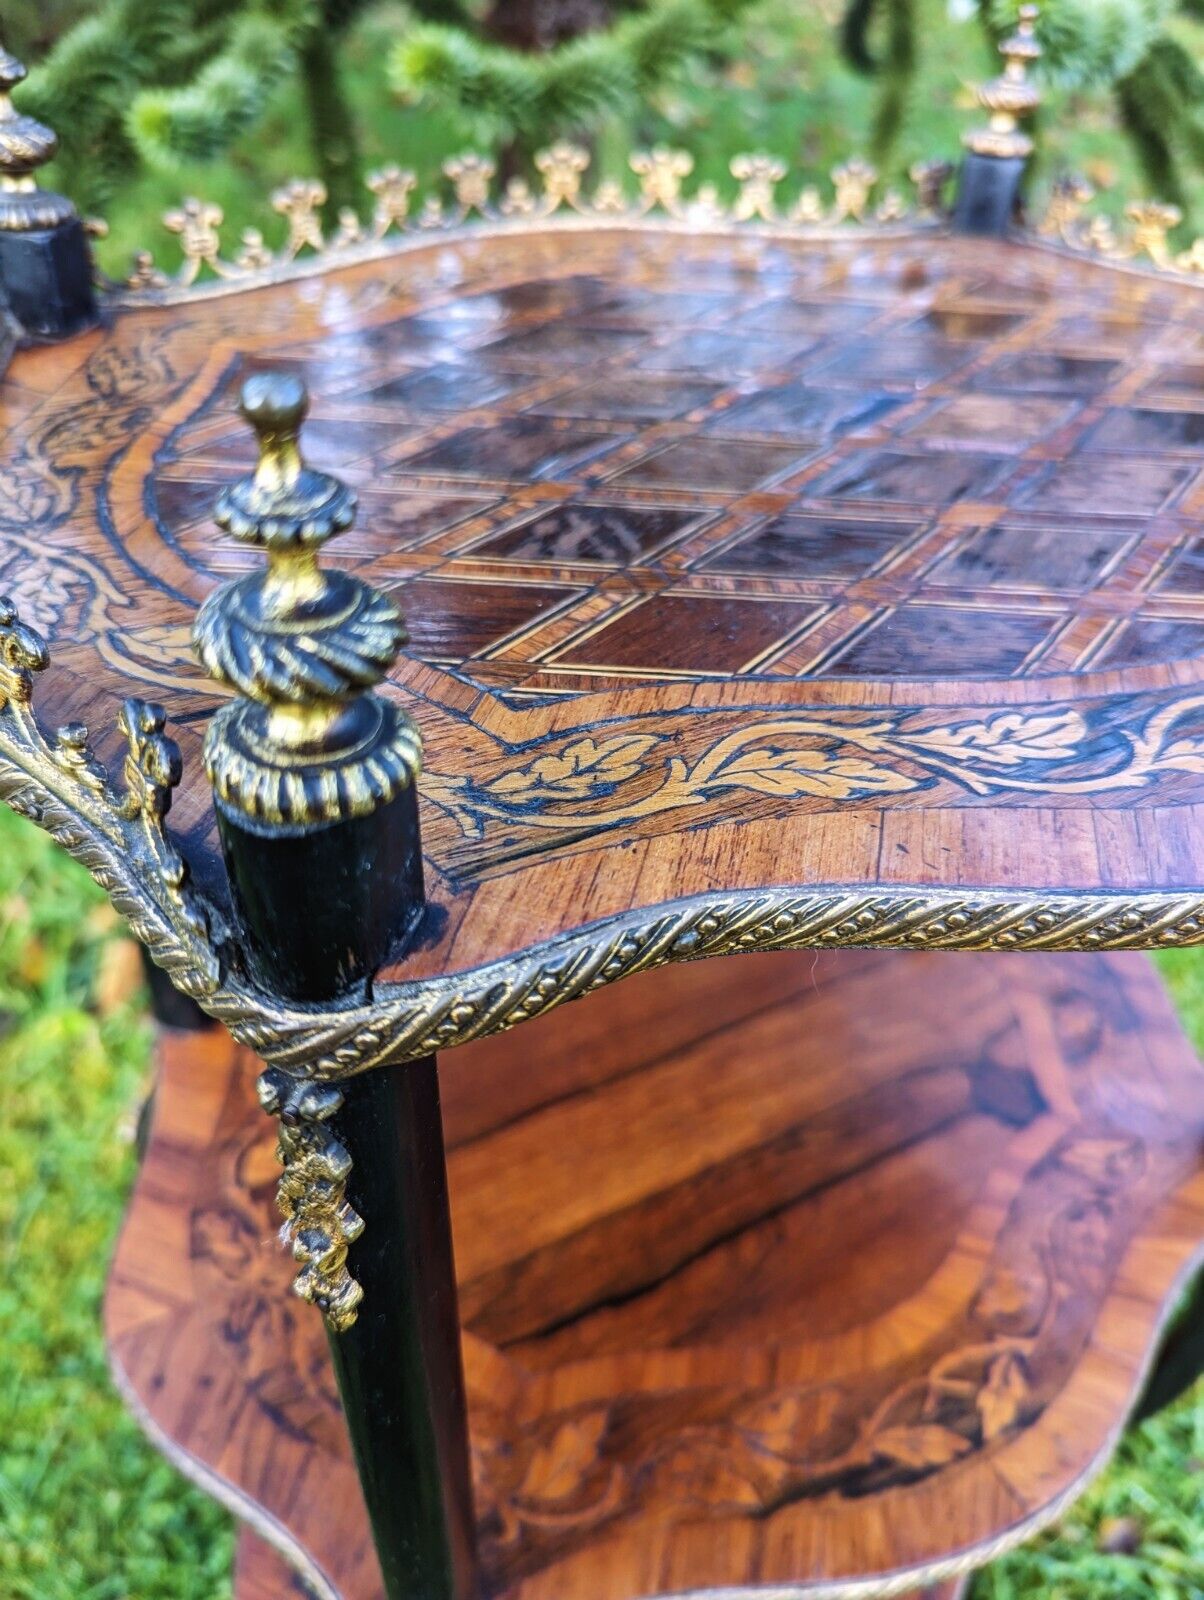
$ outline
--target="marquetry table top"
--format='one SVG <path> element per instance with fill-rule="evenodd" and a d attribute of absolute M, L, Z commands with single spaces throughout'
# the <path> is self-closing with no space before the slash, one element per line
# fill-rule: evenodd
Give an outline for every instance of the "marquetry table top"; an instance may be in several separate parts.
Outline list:
<path fill-rule="evenodd" d="M 253 440 L 233 409 L 246 372 L 271 365 L 300 372 L 312 393 L 308 455 L 358 489 L 359 522 L 329 553 L 397 596 L 412 636 L 389 690 L 407 703 L 427 742 L 422 812 L 431 918 L 395 976 L 453 975 L 600 924 L 613 932 L 607 960 L 639 964 L 622 942 L 666 939 L 678 954 L 779 942 L 1152 943 L 1195 939 L 1194 902 L 1204 903 L 1204 290 L 1043 248 L 915 234 L 805 240 L 598 224 L 418 240 L 394 256 L 237 292 L 111 313 L 109 326 L 61 347 L 19 353 L 0 389 L 0 585 L 52 645 L 35 703 L 44 722 L 87 721 L 102 755 L 115 756 L 114 712 L 127 692 L 164 701 L 187 768 L 172 818 L 201 881 L 217 890 L 220 874 L 199 738 L 219 696 L 188 650 L 195 610 L 215 584 L 262 558 L 221 536 L 209 517 L 218 490 L 253 462 Z"/>

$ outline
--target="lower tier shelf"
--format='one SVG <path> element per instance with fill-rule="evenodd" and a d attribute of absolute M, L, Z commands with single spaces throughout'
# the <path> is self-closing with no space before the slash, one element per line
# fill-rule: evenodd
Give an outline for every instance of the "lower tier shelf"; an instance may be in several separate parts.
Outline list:
<path fill-rule="evenodd" d="M 1106 1459 L 1139 1391 L 1166 1318 L 1204 1240 L 1204 1075 L 1144 957 L 835 952 L 744 957 L 645 974 L 501 1037 L 451 1052 L 441 1064 L 486 1600 L 638 1600 L 674 1594 L 722 1600 L 901 1594 L 978 1567 L 1055 1515 Z M 292 1265 L 276 1243 L 274 1132 L 254 1102 L 255 1059 L 214 1032 L 163 1035 L 151 1139 L 111 1273 L 106 1320 L 114 1371 L 136 1414 L 172 1459 L 246 1519 L 237 1600 L 287 1594 L 272 1545 L 321 1600 L 381 1600 L 380 1584 L 318 1315 L 288 1294 Z"/>

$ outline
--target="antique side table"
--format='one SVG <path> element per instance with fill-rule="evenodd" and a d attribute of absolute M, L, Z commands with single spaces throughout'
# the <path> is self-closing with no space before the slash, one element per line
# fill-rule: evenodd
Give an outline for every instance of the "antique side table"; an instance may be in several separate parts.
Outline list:
<path fill-rule="evenodd" d="M 1004 238 L 1024 153 L 1023 33 L 946 222 L 939 162 L 917 171 L 918 200 L 876 194 L 871 168 L 847 162 L 829 200 L 761 156 L 735 161 L 736 202 L 685 192 L 689 158 L 665 150 L 634 158 L 640 201 L 589 184 L 585 152 L 559 145 L 497 200 L 481 157 L 448 163 L 451 196 L 414 206 L 410 174 L 375 174 L 373 218 L 324 239 L 314 184 L 278 191 L 288 239 L 223 256 L 216 209 L 191 200 L 170 217 L 185 263 L 171 280 L 147 257 L 94 307 L 79 219 L 35 186 L 26 118 L 0 116 L 0 276 L 25 339 L 0 389 L 0 790 L 92 870 L 162 969 L 159 1085 L 141 1174 L 114 1265 L 106 1318 L 116 1377 L 152 1437 L 246 1521 L 237 1600 L 560 1600 L 888 1594 L 948 1583 L 1054 1517 L 1108 1457 L 1204 1239 L 1204 1079 L 1140 950 L 1204 943 L 1204 329 L 1201 249 L 1174 253 L 1169 208 L 1136 206 L 1127 233 L 1086 221 L 1081 185 L 1062 184 L 1041 229 Z M 279 1154 L 289 1268 L 269 1219 Z"/>

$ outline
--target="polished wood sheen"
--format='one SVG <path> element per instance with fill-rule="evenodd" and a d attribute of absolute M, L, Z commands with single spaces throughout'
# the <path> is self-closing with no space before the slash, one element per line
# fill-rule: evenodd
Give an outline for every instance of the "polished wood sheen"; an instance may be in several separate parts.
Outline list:
<path fill-rule="evenodd" d="M 233 1600 L 312 1600 L 312 1594 L 303 1581 L 271 1547 L 249 1531 L 243 1531 L 239 1537 L 235 1567 Z M 907 1596 L 905 1600 L 965 1600 L 969 1580 L 956 1580 L 930 1585 Z"/>
<path fill-rule="evenodd" d="M 216 583 L 260 559 L 217 533 L 209 516 L 216 493 L 250 464 L 253 441 L 233 411 L 240 380 L 265 365 L 301 373 L 314 395 L 306 448 L 360 491 L 360 522 L 331 555 L 397 595 L 413 637 L 392 683 L 427 739 L 421 803 L 430 911 L 423 940 L 391 973 L 407 981 L 460 973 L 595 922 L 683 898 L 797 885 L 870 896 L 899 886 L 1012 892 L 1204 890 L 1204 334 L 1204 289 L 1025 245 L 909 234 L 808 241 L 598 225 L 418 242 L 398 256 L 259 289 L 115 314 L 112 325 L 60 347 L 19 353 L 1 395 L 0 579 L 54 650 L 38 699 L 48 723 L 85 719 L 112 757 L 115 707 L 127 691 L 165 697 L 186 757 L 185 789 L 172 814 L 202 881 L 222 892 L 199 743 L 216 695 L 187 649 L 195 608 Z"/>
<path fill-rule="evenodd" d="M 657 1595 L 825 1593 L 873 1577 L 905 1589 L 981 1563 L 1056 1512 L 1103 1462 L 1136 1399 L 1170 1309 L 1199 1257 L 1204 1228 L 1204 1076 L 1143 956 L 996 956 L 853 952 L 717 960 L 643 976 L 514 1032 L 452 1052 L 440 1062 L 486 1600 L 640 1600 Z M 254 1059 L 217 1033 L 160 1035 L 160 1082 L 150 1144 L 112 1270 L 106 1320 L 115 1373 L 154 1437 L 296 1565 L 326 1600 L 380 1600 L 380 1584 L 319 1321 L 285 1291 L 291 1268 L 275 1241 L 273 1136 L 253 1104 Z M 239 1598 L 269 1557 L 244 1546 Z"/>
<path fill-rule="evenodd" d="M 233 1600 L 312 1600 L 312 1593 L 300 1578 L 271 1547 L 248 1530 L 239 1536 L 235 1568 Z M 951 1580 L 946 1583 L 937 1583 L 913 1592 L 905 1600 L 964 1600 L 968 1587 L 968 1580 Z"/>
<path fill-rule="evenodd" d="M 238 1539 L 233 1586 L 233 1600 L 312 1600 L 312 1593 L 301 1578 L 274 1549 L 249 1530 L 242 1530 Z"/>

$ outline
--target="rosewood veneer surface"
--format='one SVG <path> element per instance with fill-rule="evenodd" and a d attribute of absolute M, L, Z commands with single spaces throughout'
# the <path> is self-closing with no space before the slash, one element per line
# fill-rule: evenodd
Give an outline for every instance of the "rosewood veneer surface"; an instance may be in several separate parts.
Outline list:
<path fill-rule="evenodd" d="M 360 522 L 331 555 L 397 595 L 413 638 L 391 686 L 424 731 L 423 836 L 432 911 L 423 941 L 391 973 L 406 981 L 465 971 L 585 925 L 685 897 L 808 884 L 868 896 L 898 886 L 1042 893 L 1080 889 L 1152 892 L 1204 888 L 1204 339 L 1200 288 L 1065 256 L 1041 246 L 909 235 L 819 240 L 552 225 L 416 244 L 394 257 L 217 297 L 114 313 L 111 325 L 61 347 L 19 353 L 0 399 L 7 438 L 0 483 L 0 581 L 53 647 L 37 695 L 48 723 L 85 720 L 112 757 L 117 703 L 128 691 L 165 698 L 187 773 L 172 819 L 203 882 L 222 892 L 198 745 L 216 696 L 187 649 L 196 607 L 217 582 L 261 559 L 216 532 L 209 513 L 218 490 L 250 465 L 253 440 L 233 411 L 240 381 L 257 366 L 283 366 L 304 376 L 314 397 L 307 452 L 360 490 Z"/>
<path fill-rule="evenodd" d="M 514 1032 L 451 1052 L 440 1062 L 487 1600 L 635 1600 L 665 1594 L 821 1595 L 877 1578 L 903 1590 L 987 1560 L 1075 1495 L 1115 1442 L 1204 1233 L 1204 1077 L 1144 956 L 946 954 L 847 952 L 764 955 L 649 973 Z M 151 1140 L 111 1274 L 106 1325 L 117 1377 L 155 1438 L 302 1569 L 320 1596 L 380 1600 L 380 1586 L 319 1320 L 287 1293 L 291 1267 L 275 1240 L 273 1134 L 253 1103 L 254 1059 L 219 1032 L 160 1036 L 160 1077 Z M 244 1544 L 238 1600 L 258 1600 L 269 1555 Z"/>
<path fill-rule="evenodd" d="M 233 1600 L 312 1600 L 312 1592 L 301 1577 L 290 1568 L 273 1548 L 248 1531 L 243 1531 L 239 1537 L 235 1567 Z M 914 1591 L 906 1600 L 964 1600 L 968 1580 L 952 1580 L 927 1586 L 921 1591 Z"/>
<path fill-rule="evenodd" d="M 284 1560 L 273 1547 L 245 1528 L 239 1535 L 235 1561 L 233 1585 L 233 1600 L 312 1600 L 312 1592 L 301 1577 Z"/>

